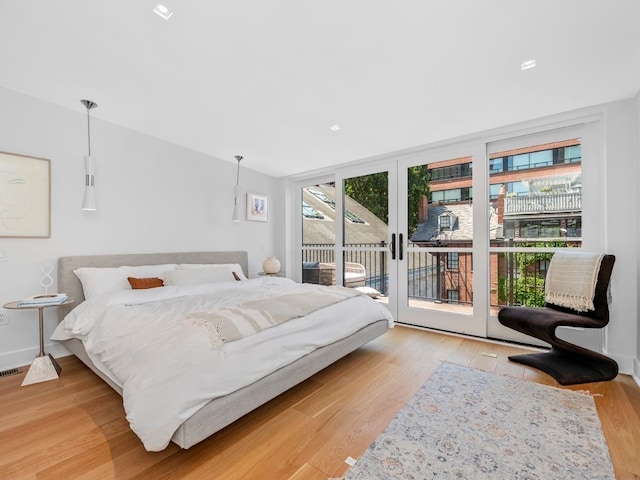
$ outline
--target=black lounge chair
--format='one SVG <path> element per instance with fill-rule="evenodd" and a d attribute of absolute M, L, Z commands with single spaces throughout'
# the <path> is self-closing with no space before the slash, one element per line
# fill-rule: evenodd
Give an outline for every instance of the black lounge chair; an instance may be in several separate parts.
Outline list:
<path fill-rule="evenodd" d="M 580 312 L 548 303 L 542 308 L 516 307 L 503 307 L 498 314 L 499 322 L 503 325 L 551 344 L 551 348 L 548 352 L 509 356 L 509 360 L 536 368 L 549 374 L 562 385 L 568 385 L 613 380 L 618 372 L 618 365 L 613 359 L 594 351 L 573 344 L 558 338 L 554 332 L 558 326 L 567 326 L 589 328 L 603 328 L 609 323 L 609 314 L 607 292 L 615 259 L 615 255 L 605 255 L 602 260 L 597 278 L 594 300 L 594 311 Z"/>

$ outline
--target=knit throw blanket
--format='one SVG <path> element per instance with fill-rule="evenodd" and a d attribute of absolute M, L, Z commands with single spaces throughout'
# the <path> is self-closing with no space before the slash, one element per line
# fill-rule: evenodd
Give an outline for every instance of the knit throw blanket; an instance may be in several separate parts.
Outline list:
<path fill-rule="evenodd" d="M 212 310 L 207 312 L 189 314 L 183 322 L 186 326 L 203 327 L 206 332 L 212 349 L 219 349 L 227 342 L 235 341 L 292 319 L 301 317 L 323 308 L 361 294 L 354 290 L 338 286 L 287 294 L 275 297 L 251 301 L 225 308 Z"/>
<path fill-rule="evenodd" d="M 601 262 L 604 256 L 603 254 L 564 252 L 556 252 L 552 257 L 547 274 L 545 285 L 545 301 L 551 304 L 572 309 L 581 312 L 594 310 L 594 300 L 596 284 Z"/>

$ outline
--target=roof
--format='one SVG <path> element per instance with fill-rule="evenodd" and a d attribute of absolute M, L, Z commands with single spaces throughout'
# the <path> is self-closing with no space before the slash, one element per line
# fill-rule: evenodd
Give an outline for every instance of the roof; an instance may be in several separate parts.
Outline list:
<path fill-rule="evenodd" d="M 336 240 L 335 229 L 335 211 L 331 204 L 335 199 L 335 187 L 323 184 L 303 188 L 303 202 L 317 212 L 322 218 L 303 217 L 303 244 L 334 244 Z M 349 197 L 345 195 L 345 205 L 353 220 L 346 219 L 346 226 L 345 239 L 347 244 L 366 244 L 379 243 L 388 239 L 388 226 L 383 221 L 362 205 Z M 321 198 L 324 193 L 329 202 L 325 201 Z"/>
<path fill-rule="evenodd" d="M 472 203 L 459 203 L 455 204 L 433 205 L 429 206 L 426 220 L 418 226 L 410 240 L 415 243 L 432 242 L 437 240 L 451 242 L 467 242 L 473 239 L 473 207 Z M 495 203 L 490 203 L 490 239 L 495 239 L 498 228 L 497 212 Z M 450 228 L 440 228 L 440 224 L 439 217 L 448 215 L 451 220 L 451 224 Z"/>

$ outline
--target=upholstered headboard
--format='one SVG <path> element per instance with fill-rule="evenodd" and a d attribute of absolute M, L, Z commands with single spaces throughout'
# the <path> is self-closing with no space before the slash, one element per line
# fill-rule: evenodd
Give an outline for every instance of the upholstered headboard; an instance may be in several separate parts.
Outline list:
<path fill-rule="evenodd" d="M 73 307 L 85 300 L 81 282 L 73 272 L 76 268 L 85 267 L 108 267 L 154 265 L 177 263 L 211 264 L 234 263 L 240 264 L 246 276 L 248 276 L 248 255 L 246 251 L 218 251 L 216 252 L 189 252 L 138 254 L 95 255 L 87 256 L 68 256 L 59 258 L 57 271 L 58 279 L 58 291 L 66 293 L 75 302 L 70 305 L 63 305 L 57 309 L 59 321 L 63 319 Z"/>

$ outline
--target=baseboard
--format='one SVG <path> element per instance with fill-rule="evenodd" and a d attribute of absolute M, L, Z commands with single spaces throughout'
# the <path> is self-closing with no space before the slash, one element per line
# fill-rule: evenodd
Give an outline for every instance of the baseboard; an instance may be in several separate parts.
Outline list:
<path fill-rule="evenodd" d="M 632 374 L 632 377 L 638 386 L 640 387 L 640 359 L 636 358 L 635 360 L 634 358 L 634 370 Z"/>
<path fill-rule="evenodd" d="M 637 360 L 630 356 L 625 356 L 621 355 L 613 354 L 609 352 L 605 349 L 603 349 L 602 353 L 616 361 L 618 364 L 619 369 L 619 373 L 630 375 L 634 375 L 634 371 L 639 372 L 634 364 Z"/>
<path fill-rule="evenodd" d="M 38 355 L 39 353 L 39 347 L 33 347 L 27 349 L 14 351 L 6 353 L 0 355 L 0 371 L 3 371 L 14 368 L 29 366 Z M 55 358 L 67 356 L 72 354 L 63 345 L 57 342 L 53 342 L 49 344 L 45 344 L 45 352 L 50 354 Z"/>

